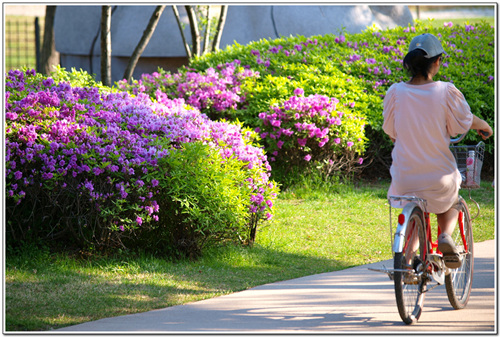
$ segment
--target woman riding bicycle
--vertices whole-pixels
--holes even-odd
[[[393,142],[391,173],[392,181],[387,195],[411,195],[427,200],[427,210],[437,215],[437,220],[441,233],[438,239],[438,249],[445,255],[459,255],[450,236],[458,219],[458,212],[454,207],[458,200],[458,193],[462,179],[457,167],[454,157],[449,148],[450,138],[466,132],[470,129],[477,129],[485,140],[492,134],[492,129],[485,121],[472,114],[470,108],[463,95],[452,83],[432,80],[439,71],[444,50],[440,42],[434,35],[426,33],[415,37],[410,43],[409,50],[403,61],[404,68],[411,74],[410,81],[393,84],[389,89],[384,100],[384,120],[383,129]],[[452,268],[460,267],[460,260],[454,263],[446,262],[447,267]]]

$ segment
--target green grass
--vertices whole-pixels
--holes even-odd
[[[389,183],[361,184],[357,187],[309,181],[283,192],[275,204],[277,212],[273,223],[260,228],[254,247],[229,246],[210,249],[199,261],[173,261],[141,254],[134,255],[126,252],[113,257],[59,254],[27,247],[14,254],[10,253],[6,259],[5,294],[6,331],[44,331],[107,317],[136,313],[196,301],[250,288],[262,284],[341,269],[391,258],[386,193]],[[481,205],[481,215],[474,223],[475,242],[494,239],[494,191],[489,182],[483,182],[482,189],[474,191],[472,195]]]

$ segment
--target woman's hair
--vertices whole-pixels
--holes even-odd
[[[426,52],[420,49],[415,49],[407,53],[403,61],[403,66],[409,73],[413,77],[417,77],[415,76],[421,75],[425,78],[427,78],[429,73],[430,68],[432,63],[436,61],[442,54],[436,56],[431,58],[426,58],[425,55],[427,55]]]

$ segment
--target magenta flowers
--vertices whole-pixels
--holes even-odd
[[[133,97],[127,93],[103,92],[94,87],[78,88],[63,82],[57,83],[50,78],[44,78],[32,71],[11,71],[6,79],[6,168],[6,192],[8,203],[8,217],[13,221],[25,203],[28,209],[39,202],[43,204],[42,195],[48,195],[59,215],[80,229],[94,227],[93,237],[97,228],[126,232],[162,221],[161,212],[157,198],[161,198],[160,179],[167,173],[157,164],[161,159],[167,157],[173,149],[180,148],[184,143],[199,142],[217,150],[222,158],[233,158],[241,163],[242,174],[251,178],[243,188],[255,196],[260,196],[259,203],[249,203],[248,214],[258,214],[257,221],[266,220],[273,212],[266,202],[276,198],[276,186],[269,180],[270,167],[262,149],[253,145],[254,134],[239,125],[212,121],[196,109],[186,106],[183,99],[172,100],[160,94],[156,103],[143,93]],[[80,210],[68,205],[69,200],[79,200]],[[56,214],[48,215],[56,228]]]
[[[240,62],[236,60],[233,62],[218,66],[217,69],[209,68],[204,72],[186,71],[173,74],[163,72],[150,74],[143,74],[139,80],[128,83],[124,80],[118,83],[120,89],[129,91],[134,94],[145,93],[160,100],[167,98],[183,98],[187,104],[212,117],[219,117],[221,113],[236,109],[244,104],[245,98],[241,91],[241,83],[245,78],[258,76],[259,73],[240,66]]]
[[[305,92],[300,87],[294,90],[296,96],[292,96],[282,104],[272,106],[270,111],[258,114],[263,124],[259,129],[261,136],[268,145],[268,151],[272,153],[271,161],[280,161],[302,166],[300,159],[306,162],[312,161],[319,162],[326,161],[333,165],[333,160],[346,153],[359,154],[363,148],[364,138],[362,131],[364,123],[363,119],[355,116],[351,113],[354,104],[339,105],[339,100],[321,95],[302,96]],[[357,122],[358,127],[349,127]],[[362,163],[362,159],[357,159],[357,163]],[[349,123],[342,122],[349,119]],[[331,173],[331,166],[327,171]]]

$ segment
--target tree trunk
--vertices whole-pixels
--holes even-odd
[[[198,24],[195,11],[194,10],[193,6],[187,5],[185,7],[190,24],[192,40],[193,48],[193,55],[198,56],[200,56],[200,41],[201,39],[198,27]]]
[[[141,39],[135,49],[129,61],[126,69],[124,74],[124,78],[128,81],[130,81],[134,70],[139,59],[152,36],[155,30],[162,13],[166,6],[164,5],[158,5],[152,15],[148,24],[143,34]]]
[[[216,33],[213,41],[212,48],[212,52],[214,52],[219,49],[220,42],[225,23],[227,15],[228,7],[229,6],[225,5],[221,6],[220,16],[218,21],[218,25],[216,29]]]
[[[192,56],[191,51],[186,39],[180,18],[179,13],[176,6],[174,5],[173,4],[172,8],[179,27],[182,38],[186,52],[187,57],[190,59]]]
[[[209,42],[211,25],[210,12],[211,7],[209,4],[207,7],[206,19],[207,17],[207,24],[205,30],[204,43],[203,54],[209,52]]]
[[[101,79],[102,83],[106,86],[111,86],[111,6],[102,6],[101,23]]]
[[[54,19],[57,6],[46,6],[45,18],[44,31],[44,37],[41,52],[41,66],[39,70],[42,74],[48,75],[52,71],[54,66],[60,64],[60,58],[59,54],[55,49],[54,23]]]

